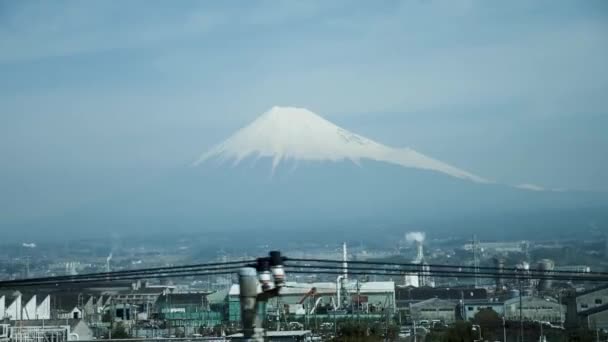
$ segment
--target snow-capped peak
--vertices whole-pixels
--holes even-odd
[[[239,130],[224,142],[216,146],[201,156],[195,164],[199,164],[211,158],[219,158],[223,160],[232,160],[237,163],[250,156],[273,158],[273,170],[284,160],[335,161],[350,160],[357,164],[360,160],[366,159],[385,162],[411,168],[431,170],[447,174],[454,177],[484,183],[488,180],[419,153],[409,148],[392,148],[348,131],[330,122],[318,115],[304,108],[286,107],[279,107],[275,106],[247,126]]]

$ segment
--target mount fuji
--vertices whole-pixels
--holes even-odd
[[[339,238],[345,234],[353,234],[367,240],[390,236],[382,231],[401,232],[415,229],[435,233],[454,235],[484,232],[490,237],[511,238],[561,231],[570,231],[593,222],[599,225],[608,222],[608,198],[605,194],[567,191],[548,191],[533,185],[510,186],[498,183],[407,148],[390,147],[337,126],[308,110],[289,107],[274,107],[224,141],[206,151],[190,166],[181,167],[158,179],[121,192],[106,200],[93,203],[40,223],[42,229],[49,226],[95,229],[100,232],[161,233],[171,232],[226,233],[245,239],[266,232],[269,239],[298,236],[297,242],[305,238],[298,232],[307,232],[307,238],[317,241],[329,235]]]
[[[247,157],[266,158],[272,158],[272,167],[274,171],[281,161],[342,161],[349,160],[356,164],[363,160],[368,160],[384,162],[408,168],[431,170],[455,177],[481,183],[488,183],[485,179],[419,153],[409,148],[398,149],[385,146],[372,140],[350,132],[326,120],[314,113],[306,109],[290,107],[274,107],[249,125],[241,129],[228,139],[201,156],[195,164],[200,164],[209,159],[216,158],[223,160],[233,160],[235,165]]]

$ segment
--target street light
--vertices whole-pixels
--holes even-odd
[[[475,340],[474,341],[474,342],[479,341],[483,341],[481,330],[481,327],[478,325],[472,325],[472,331],[477,331],[479,335],[479,339]]]
[[[506,331],[506,323],[504,315],[502,318],[503,334],[503,342],[507,342]]]

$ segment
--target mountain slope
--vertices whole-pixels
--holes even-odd
[[[290,107],[274,107],[249,125],[241,129],[224,142],[216,146],[202,156],[195,164],[200,164],[210,159],[217,158],[224,161],[230,160],[237,164],[249,157],[264,157],[273,158],[272,167],[273,171],[283,161],[289,160],[300,161],[336,161],[349,160],[357,164],[366,159],[390,163],[409,168],[415,168],[436,171],[458,178],[484,183],[489,182],[481,177],[429,157],[408,148],[392,148],[348,131],[326,120],[314,113],[305,109]]]

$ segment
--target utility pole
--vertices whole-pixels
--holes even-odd
[[[519,310],[520,330],[520,342],[523,342],[524,337],[523,316],[523,301],[522,296],[523,288],[523,284],[521,279],[519,279],[520,290],[519,293]]]
[[[506,329],[506,323],[505,318],[503,313],[502,321],[503,329],[503,342],[507,342]]]
[[[285,274],[283,266],[283,258],[279,251],[271,251],[268,258],[258,258],[257,263],[255,267],[245,267],[240,269],[239,274],[239,287],[240,293],[241,315],[243,326],[243,336],[245,341],[254,342],[263,342],[263,317],[258,317],[257,312],[259,307],[264,308],[268,300],[279,295],[280,289],[284,286],[285,280]],[[258,295],[258,286],[261,282],[262,292]],[[274,280],[274,288],[270,280],[272,277]],[[258,281],[258,271],[260,276]]]
[[[477,240],[476,235],[473,235],[472,245],[473,249],[474,263],[474,276],[475,288],[479,287],[478,279],[477,275],[479,271],[479,267],[478,248],[478,244]]]
[[[243,336],[246,341],[264,341],[260,336],[255,336],[256,303],[257,291],[257,287],[258,283],[256,270],[250,267],[240,268],[239,275],[240,301],[241,305],[241,317],[243,324]]]

